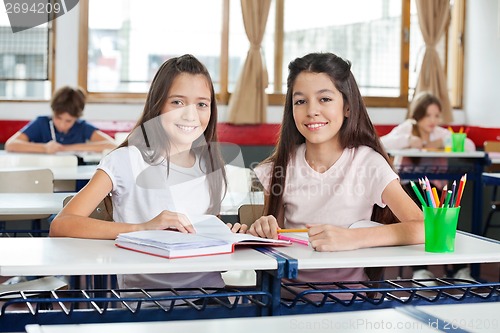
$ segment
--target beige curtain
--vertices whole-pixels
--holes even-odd
[[[442,107],[443,119],[445,123],[449,123],[453,121],[446,76],[437,51],[436,45],[445,31],[450,19],[450,7],[449,0],[416,0],[417,9],[420,28],[426,45],[426,49],[422,63],[415,94],[422,91],[430,91],[441,99]]]
[[[265,123],[266,119],[267,101],[267,97],[265,90],[268,85],[268,74],[265,66],[265,62],[261,53],[261,44],[265,30],[271,2],[271,0],[241,0],[241,5],[245,30],[250,43],[250,48],[247,54],[246,60],[234,91],[229,102],[229,122],[235,124],[254,124]]]

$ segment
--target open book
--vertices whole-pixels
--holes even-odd
[[[122,248],[167,258],[176,258],[211,255],[217,254],[232,253],[235,245],[269,245],[276,246],[291,245],[291,241],[269,239],[257,237],[249,234],[244,234],[232,233],[225,223],[215,216],[211,215],[204,215],[196,218],[190,217],[190,220],[196,230],[196,234],[186,234],[170,230],[153,230],[139,231],[119,234],[115,241],[115,245]]]

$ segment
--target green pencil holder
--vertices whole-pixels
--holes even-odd
[[[466,133],[454,133],[450,136],[452,136],[452,152],[464,152],[465,148],[465,142],[467,135]]]
[[[454,252],[457,226],[460,209],[460,207],[446,208],[441,208],[423,207],[425,235],[425,251],[430,252],[439,253]]]

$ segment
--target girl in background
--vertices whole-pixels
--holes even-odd
[[[216,140],[217,109],[213,85],[206,67],[191,55],[185,55],[170,59],[161,65],[152,82],[141,117],[127,140],[103,159],[92,179],[64,208],[53,221],[50,230],[50,236],[102,239],[115,239],[118,234],[132,231],[173,228],[185,233],[194,233],[193,228],[186,214],[198,215],[205,214],[218,214],[226,185],[224,164]],[[117,277],[120,288],[224,287],[220,272],[203,273],[147,274],[125,275]],[[92,219],[88,216],[109,193],[112,193],[113,222]]]
[[[386,149],[410,149],[408,148],[439,150],[445,148],[446,142],[451,142],[451,133],[449,130],[439,126],[442,121],[441,101],[435,96],[429,92],[421,92],[414,97],[409,109],[409,118],[405,121],[396,127],[388,134],[382,137],[381,140]],[[475,146],[471,139],[467,138],[465,144],[465,151],[475,151]],[[418,164],[423,165],[436,164],[436,158],[429,159],[421,158]],[[394,161],[395,165],[415,164],[410,160],[405,158],[402,162],[401,160]],[[444,158],[445,165],[448,160]]]
[[[331,53],[312,53],[290,62],[285,107],[279,140],[273,155],[254,170],[265,188],[265,214],[250,226],[249,231],[253,235],[277,239],[279,228],[308,228],[310,245],[317,251],[340,251],[371,247],[424,243],[423,214],[402,188],[370,120],[351,69],[351,63]],[[299,270],[298,281],[349,281],[368,280],[363,268]],[[357,221],[372,220],[382,223],[401,222],[367,228],[348,228]]]

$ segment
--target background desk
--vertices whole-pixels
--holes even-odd
[[[56,193],[0,193],[0,215],[6,215],[47,214],[57,214],[63,208],[63,201],[67,196],[75,194],[73,193],[65,193],[60,192]]]
[[[23,170],[46,169],[50,169],[54,176],[54,180],[89,180],[94,174],[97,168],[97,165],[78,165],[80,166],[56,167],[51,166],[47,167],[0,167],[1,171]]]
[[[58,192],[56,193],[0,193],[0,215],[15,215],[38,214],[57,214],[63,208],[63,200],[68,196],[76,194],[75,192]],[[221,215],[237,215],[238,207],[243,203],[263,204],[263,192],[254,192],[244,197],[239,194],[235,195],[228,193],[222,204],[221,211]]]
[[[472,168],[468,168],[467,173],[467,181],[473,181],[472,223],[471,228],[471,232],[478,235],[481,234],[483,194],[482,181],[482,174],[484,170],[484,166],[490,164],[489,155],[482,151],[466,152],[459,153],[451,152],[424,151],[416,149],[404,149],[402,150],[388,150],[388,154],[392,156],[424,158],[435,158],[462,159],[471,163]],[[462,175],[448,170],[439,170],[436,172],[432,172],[432,166],[421,166],[407,167],[403,165],[399,173],[401,179],[409,179],[414,180],[426,176],[431,179],[459,180]],[[442,168],[445,166],[438,166]]]
[[[500,173],[483,173],[483,182],[485,185],[489,185],[500,186]]]

